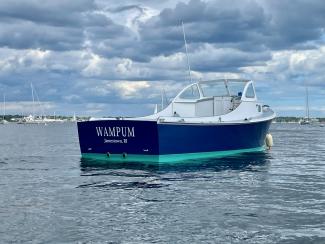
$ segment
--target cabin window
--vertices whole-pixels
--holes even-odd
[[[230,95],[232,96],[236,96],[241,98],[242,97],[242,93],[246,84],[245,82],[228,82],[228,87],[230,91]]]
[[[255,94],[254,89],[252,84],[250,84],[247,89],[246,92],[245,96],[247,97],[245,98],[255,98]]]
[[[184,99],[198,99],[200,98],[200,94],[198,89],[196,85],[191,85],[193,86],[189,87],[184,91],[183,91],[179,97],[179,98]]]
[[[211,83],[213,82],[209,83],[203,83],[202,82],[201,87],[203,94],[204,97],[224,96],[228,96],[229,94],[226,88],[224,83],[222,82]]]

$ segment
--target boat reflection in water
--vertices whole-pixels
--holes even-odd
[[[154,174],[161,174],[173,172],[190,172],[203,170],[216,172],[228,170],[253,171],[265,169],[272,158],[269,153],[261,152],[252,152],[250,153],[243,153],[239,155],[230,156],[223,158],[217,158],[195,159],[188,160],[177,163],[178,164],[172,163],[159,164],[132,162],[122,162],[106,163],[106,161],[87,158],[81,158],[80,163],[80,168],[83,175],[102,175],[111,174],[115,175],[119,172],[128,172],[128,174],[141,174],[145,173]]]
[[[83,158],[91,158],[103,160],[110,162],[145,162],[162,163],[177,162],[190,159],[221,157],[248,152],[264,151],[265,147],[265,138],[272,120],[276,114],[268,107],[259,102],[256,95],[253,80],[223,79],[222,80],[204,81],[194,83],[186,87],[165,107],[153,114],[145,117],[125,118],[99,118],[84,122],[78,122],[78,129],[81,153]]]

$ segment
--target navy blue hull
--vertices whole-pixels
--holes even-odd
[[[265,141],[265,137],[268,131],[271,121],[265,121],[265,122],[242,124],[214,125],[176,125],[160,124],[158,125],[159,137],[159,154],[173,154],[188,153],[205,152],[218,151],[237,150],[255,148],[263,146]]]
[[[154,121],[109,120],[104,120],[100,121],[78,122],[78,129],[81,152],[83,154],[107,154],[148,155],[160,155],[179,154],[198,153],[222,151],[233,151],[247,149],[258,148],[264,146],[265,137],[268,132],[271,120],[251,123],[233,124],[216,124],[212,125],[194,124],[158,124]]]

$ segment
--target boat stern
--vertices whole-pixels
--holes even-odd
[[[113,161],[155,161],[159,154],[157,121],[121,120],[117,119],[115,120],[105,120],[78,122],[78,131],[81,153],[83,158],[102,159]]]

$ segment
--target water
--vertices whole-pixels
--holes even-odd
[[[187,166],[183,165],[162,167],[126,165],[121,164],[112,166],[80,160],[76,128],[74,124],[40,125],[10,125],[0,126],[0,243],[7,243],[153,243],[325,243],[325,128],[314,126],[306,126],[273,124],[271,130],[275,143],[274,149],[267,153],[250,154],[224,159],[204,160]]]

